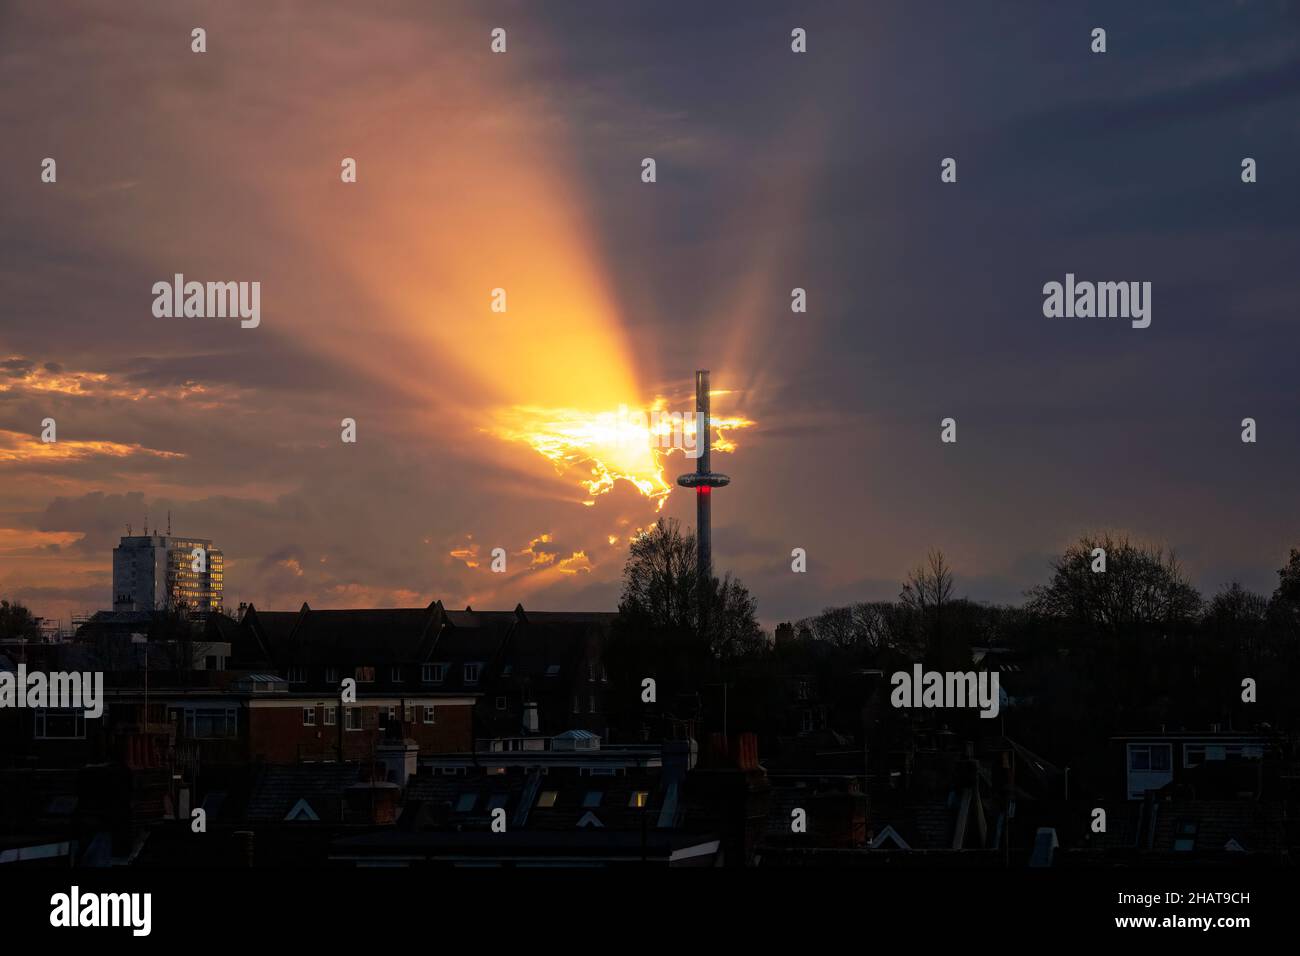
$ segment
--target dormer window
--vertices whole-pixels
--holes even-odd
[[[477,684],[480,678],[481,664],[477,663],[468,663],[464,665],[463,674],[463,679],[466,684]]]
[[[305,667],[299,666],[293,666],[288,669],[287,676],[288,683],[295,683],[300,684],[306,682],[306,671]]]
[[[447,665],[442,663],[427,663],[422,665],[421,673],[422,675],[422,682],[432,684],[440,684],[445,681],[447,669]]]

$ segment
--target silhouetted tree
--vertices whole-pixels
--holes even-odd
[[[742,583],[729,575],[722,580],[713,579],[702,601],[707,602],[706,631],[699,632],[701,598],[697,576],[696,538],[671,519],[662,519],[632,543],[624,574],[623,593],[606,656],[612,679],[628,686],[623,698],[636,703],[643,680],[654,677],[657,689],[656,707],[637,706],[619,716],[626,727],[639,720],[643,727],[656,716],[664,722],[663,733],[673,720],[698,718],[700,694],[705,687],[728,679],[728,668],[737,660],[763,652],[768,644],[756,618],[756,601]]]
[[[694,534],[684,533],[674,519],[660,519],[650,531],[640,536],[632,543],[625,573],[619,613],[631,623],[647,628],[695,631],[712,654],[718,657],[732,657],[755,650],[766,642],[756,619],[756,602],[742,583],[728,574],[723,580],[712,579],[705,594],[699,594],[696,541]],[[708,633],[698,634],[702,605]]]
[[[1203,621],[1207,638],[1215,645],[1240,651],[1250,656],[1260,652],[1268,623],[1269,601],[1263,596],[1245,589],[1239,582],[1233,582],[1212,599],[1206,609]]]
[[[712,605],[706,617],[707,625],[706,641],[710,652],[718,660],[729,661],[754,655],[767,648],[767,640],[756,619],[757,603],[748,590],[739,580],[727,575],[721,582],[715,581],[710,598]]]
[[[951,596],[953,585],[953,576],[942,550],[934,549],[929,552],[926,561],[912,570],[903,586],[900,599],[903,605],[915,611],[924,618],[933,617],[937,619]]]
[[[12,603],[4,599],[0,604],[0,639],[15,640],[19,639],[34,640],[38,639],[40,635],[39,628],[35,619],[27,607],[17,603]]]
[[[862,638],[851,606],[844,607],[828,607],[815,617],[800,622],[802,626],[807,626],[814,639],[826,641],[837,647],[849,647],[858,643]]]
[[[619,608],[621,615],[642,625],[654,628],[690,629],[695,626],[697,609],[697,557],[694,535],[683,533],[675,520],[661,518],[652,529],[638,536],[631,544],[629,558],[625,566],[623,590]]]
[[[916,645],[925,648],[925,657],[930,664],[941,669],[954,669],[964,667],[969,660],[969,650],[962,636],[951,627],[952,593],[954,585],[953,574],[942,551],[933,548],[928,554],[925,562],[911,571],[900,592],[900,603],[914,618],[917,636]]]
[[[1291,549],[1287,565],[1278,571],[1279,582],[1269,602],[1268,613],[1270,621],[1276,629],[1291,639],[1300,634],[1300,550]]]
[[[1190,623],[1198,615],[1202,602],[1199,594],[1185,578],[1175,556],[1162,548],[1135,544],[1127,537],[1105,534],[1099,537],[1084,536],[1053,563],[1053,578],[1048,584],[1030,589],[1028,609],[1042,615],[1113,634],[1135,629],[1157,630]],[[1106,571],[1093,571],[1094,549],[1105,550]]]
[[[916,650],[915,614],[900,603],[885,601],[870,602],[859,602],[848,606],[824,608],[817,616],[802,619],[792,625],[793,631],[803,639],[814,639],[824,641],[838,648],[853,649],[862,657],[869,658],[882,650],[891,649],[910,655]]]

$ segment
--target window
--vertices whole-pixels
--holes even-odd
[[[390,723],[396,722],[397,718],[397,705],[388,705],[386,712],[387,721]]]
[[[325,726],[336,726],[336,706],[326,706],[324,709],[324,718],[323,722]]]
[[[444,682],[446,677],[447,665],[443,663],[430,663],[422,665],[422,681],[425,683],[439,684]]]
[[[608,682],[608,675],[607,670],[604,664],[602,664],[600,670],[600,680],[603,684]]]
[[[513,665],[510,663],[506,663],[501,671],[501,677],[511,677],[513,670]]]
[[[424,724],[434,724],[436,721],[436,714],[435,707],[427,704],[424,708]]]
[[[339,670],[333,666],[325,669],[325,681],[329,684],[337,684],[339,681]]]
[[[303,726],[315,726],[316,722],[316,712],[314,707],[303,707]]]
[[[1178,852],[1189,852],[1194,849],[1199,825],[1194,821],[1188,820],[1179,820],[1176,825],[1173,849]]]
[[[598,712],[597,705],[597,698],[594,693],[589,696],[589,714],[595,714]]]
[[[595,808],[600,806],[603,795],[601,791],[588,791],[584,796],[582,806],[585,808]]]
[[[1169,772],[1171,761],[1171,745],[1130,745],[1129,754],[1129,771],[1154,772]]]
[[[802,700],[808,699],[809,695],[809,682],[802,680],[797,682],[796,693],[797,699]]]
[[[631,795],[628,806],[632,808],[646,808],[648,801],[648,792],[644,791],[636,791]]]
[[[416,723],[416,705],[407,701],[404,706],[404,720],[408,723]]]
[[[589,682],[595,682],[597,679],[597,664],[593,661],[588,661],[588,678]]]
[[[304,667],[300,666],[293,666],[288,669],[287,679],[289,683],[306,683],[306,671]]]
[[[1218,745],[1208,744],[1184,744],[1184,766],[1188,768],[1199,766],[1208,761],[1221,761],[1240,758],[1257,759],[1262,756],[1262,747],[1237,744]]]
[[[363,729],[363,712],[361,707],[358,706],[344,707],[345,725],[345,729],[349,731],[359,731]]]
[[[233,708],[186,708],[185,713],[185,736],[194,739],[229,739],[237,736],[237,710]]]
[[[472,811],[475,805],[477,798],[477,794],[472,793],[462,793],[459,797],[456,806],[456,811],[464,813]]]
[[[560,664],[550,664],[547,668],[545,676],[548,678],[554,678],[559,676],[561,668]]]
[[[373,683],[375,679],[375,668],[372,666],[368,667],[357,667],[355,670],[355,678],[358,683]]]
[[[507,709],[507,698],[504,696],[496,696],[496,710],[503,711]]]
[[[558,796],[558,791],[554,790],[546,790],[541,792],[539,797],[537,806],[540,808],[553,808],[556,804]]]
[[[39,739],[85,739],[85,713],[83,709],[55,709],[37,708],[35,712],[34,738]]]
[[[463,679],[466,684],[478,684],[481,667],[480,663],[466,663],[463,669]]]
[[[390,678],[392,683],[402,683],[402,669],[399,665],[395,665],[390,668]]]
[[[806,733],[814,731],[814,715],[812,710],[805,710],[802,713],[801,731]]]

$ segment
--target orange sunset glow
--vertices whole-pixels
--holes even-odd
[[[670,445],[673,437],[670,423],[654,416],[667,410],[667,401],[659,397],[649,408],[630,411],[593,413],[568,409],[546,409],[533,406],[517,406],[498,412],[498,424],[487,430],[498,438],[527,445],[555,465],[557,473],[572,477],[592,497],[609,493],[619,479],[627,482],[654,502],[656,510],[661,510],[673,486],[665,472],[667,456],[682,449]],[[727,452],[735,450],[735,441],[727,436],[728,432],[753,426],[754,422],[742,416],[710,417],[711,427],[716,431],[713,450]],[[695,441],[695,423],[689,412],[683,412],[681,430],[690,445]]]

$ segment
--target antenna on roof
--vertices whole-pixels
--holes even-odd
[[[127,523],[126,527],[127,529],[127,535],[128,537],[132,536],[132,527],[130,523]]]
[[[171,515],[170,508],[167,512],[167,535],[170,536],[172,532],[171,531]]]
[[[147,536],[149,535],[148,526],[148,514],[147,509],[145,513],[144,528],[144,535]]]

